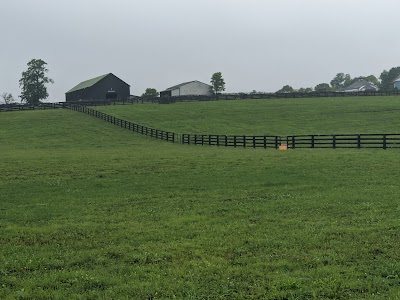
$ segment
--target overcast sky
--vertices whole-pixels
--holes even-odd
[[[112,0],[71,0],[67,1],[47,0],[0,0],[0,93],[9,92],[16,96],[20,94],[18,82],[30,59],[42,59],[48,63],[49,75],[56,82],[48,87],[50,102],[64,101],[66,91],[82,81],[111,72],[131,85],[131,94],[141,95],[148,86],[161,90],[185,81],[197,80],[209,83],[212,73],[221,71],[226,83],[226,92],[257,91],[273,92],[288,84],[295,88],[312,87],[322,82],[328,82],[339,72],[350,73],[352,77],[373,74],[378,77],[383,70],[400,65],[399,0]]]

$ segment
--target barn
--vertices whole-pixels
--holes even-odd
[[[364,79],[360,79],[358,80],[349,86],[338,90],[338,92],[354,92],[373,91],[377,91],[378,89],[378,87],[377,87],[368,81]]]
[[[212,86],[201,82],[196,80],[195,81],[191,81],[182,83],[171,87],[166,89],[166,90],[160,92],[160,97],[182,96],[202,95],[206,95],[208,96],[213,95],[212,88]]]
[[[94,100],[115,99],[126,100],[130,95],[130,85],[125,82],[113,74],[109,73],[104,75],[93,78],[82,82],[77,85],[71,89],[66,93],[66,102],[72,102],[86,100]]]

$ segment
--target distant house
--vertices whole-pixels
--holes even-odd
[[[400,75],[394,82],[394,88],[398,88],[396,89],[400,90]]]
[[[163,97],[179,96],[200,95],[211,95],[213,94],[211,90],[212,86],[201,82],[196,80],[195,81],[191,81],[179,84],[166,89],[166,90],[160,92],[160,96]]]
[[[127,99],[130,95],[130,85],[125,82],[113,74],[109,73],[104,75],[87,80],[80,83],[71,89],[66,93],[66,101],[69,102],[73,101],[90,100],[117,99]]]
[[[377,91],[378,89],[378,87],[377,87],[368,81],[363,79],[360,79],[358,80],[349,86],[338,90],[336,91],[341,92],[353,92],[372,91]]]

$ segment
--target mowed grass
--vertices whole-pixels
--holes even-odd
[[[394,150],[292,150],[287,151],[219,148],[171,144],[146,138],[81,113],[66,110],[1,113],[0,119],[0,299],[399,299],[400,293],[399,152]]]
[[[296,99],[246,100],[201,102],[180,103],[165,105],[152,104],[97,107],[97,109],[118,117],[151,127],[181,133],[248,135],[282,135],[307,134],[396,133],[400,133],[400,97],[367,97]]]

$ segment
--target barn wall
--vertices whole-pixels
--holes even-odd
[[[130,86],[115,76],[110,74],[95,84],[91,87],[66,94],[66,101],[70,101],[87,100],[91,99],[96,100],[101,100],[106,99],[106,93],[111,89],[117,92],[119,99],[127,99],[130,95]]]
[[[171,91],[171,96],[180,96],[180,89],[179,88],[177,89]]]
[[[212,95],[212,93],[210,91],[210,86],[206,84],[196,81],[194,82],[192,82],[180,87],[180,95]]]
[[[88,89],[88,93],[91,97],[89,98],[96,99],[105,99],[106,97],[106,93],[111,89],[117,92],[119,100],[120,99],[125,99],[129,97],[130,95],[130,86],[118,78],[112,75],[109,75],[101,80],[97,83]]]

